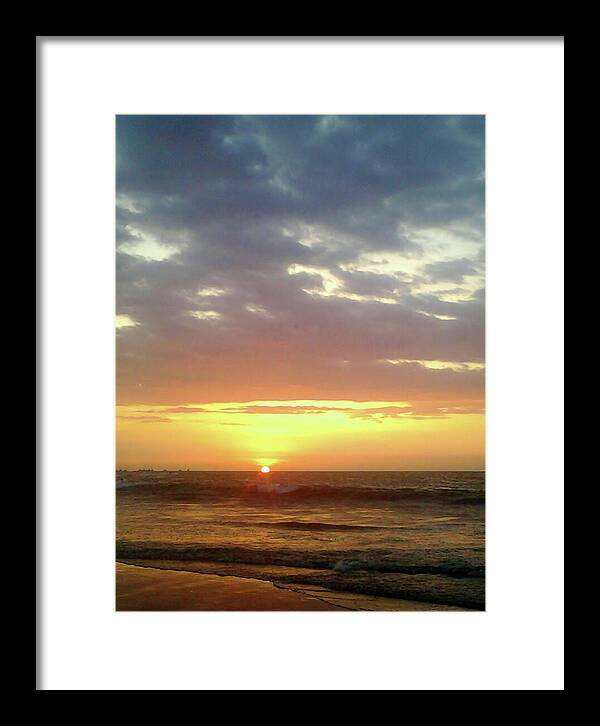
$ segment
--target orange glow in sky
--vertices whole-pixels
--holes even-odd
[[[485,331],[485,117],[480,115],[288,116],[118,115],[116,121],[116,335],[117,467],[131,469],[278,470],[480,470],[484,469]]]
[[[119,468],[148,468],[224,470],[251,470],[259,466],[262,471],[276,464],[278,470],[421,470],[435,469],[480,470],[484,468],[484,417],[481,412],[416,415],[405,402],[299,401],[261,401],[248,403],[220,403],[179,407],[119,406],[117,422],[117,464]]]

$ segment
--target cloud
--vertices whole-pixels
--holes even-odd
[[[130,316],[126,315],[116,315],[115,326],[118,331],[123,328],[134,327],[138,325],[137,321],[133,320]]]
[[[287,415],[325,414],[326,413],[353,410],[344,407],[306,405],[251,405],[236,408],[222,409],[218,412],[224,413],[237,414]]]
[[[450,361],[428,360],[394,359],[387,359],[380,362],[391,365],[416,366],[431,370],[451,370],[455,372],[479,371],[484,369],[484,365],[482,362],[470,361]]]
[[[121,319],[137,323],[120,328],[118,340],[118,401],[174,406],[192,401],[321,399],[466,401],[479,406],[483,399],[483,372],[459,368],[466,362],[484,360],[483,255],[483,117],[462,116],[363,116],[351,117],[287,116],[119,116],[117,122],[117,311]],[[440,370],[422,365],[383,365],[380,361],[446,361],[455,366]]]
[[[187,414],[208,413],[212,410],[202,407],[180,406],[175,407],[165,407],[161,408],[156,411],[148,410],[138,412],[145,414],[150,413],[173,414]]]
[[[353,419],[383,420],[409,418],[413,419],[434,418],[444,418],[452,414],[467,414],[482,413],[483,407],[477,404],[458,405],[453,401],[425,401],[417,403],[401,402],[378,404],[366,402],[339,402],[347,405],[337,405],[333,402],[317,401],[311,404],[292,402],[272,402],[267,403],[253,402],[246,404],[214,404],[212,408],[204,407],[184,406],[139,410],[133,416],[119,416],[119,418],[139,422],[159,422],[170,421],[169,415],[206,414],[219,417],[226,415],[294,416],[340,414]],[[239,422],[215,421],[216,425],[249,425]]]
[[[121,421],[125,421],[137,423],[169,423],[172,421],[168,417],[152,416],[140,415],[142,416],[117,416],[117,419]]]

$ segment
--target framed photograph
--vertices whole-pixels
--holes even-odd
[[[562,690],[562,366],[563,38],[38,38],[38,80],[41,280],[41,476],[38,485],[38,689],[165,690]]]

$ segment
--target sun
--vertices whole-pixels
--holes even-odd
[[[260,472],[264,474],[269,473],[270,473],[270,467],[265,465],[261,467]]]

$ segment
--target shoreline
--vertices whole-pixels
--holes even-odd
[[[270,582],[226,575],[211,575],[181,570],[164,569],[116,561],[116,611],[239,611],[340,611],[344,609],[325,602],[317,598],[278,588]]]
[[[297,611],[336,611],[340,612],[375,611],[409,611],[453,611],[476,612],[470,609],[430,603],[391,598],[359,595],[354,593],[333,591],[313,585],[285,585],[257,578],[163,567],[138,562],[116,560],[116,611]]]

